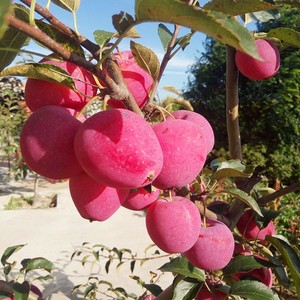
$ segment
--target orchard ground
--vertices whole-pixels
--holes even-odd
[[[38,192],[43,195],[57,194],[57,207],[42,209],[27,209],[5,210],[4,207],[12,196],[27,196],[33,194],[33,178],[24,180],[4,182],[3,177],[5,170],[2,163],[1,169],[0,192],[0,226],[1,230],[0,245],[0,256],[7,247],[22,244],[27,244],[22,249],[12,255],[9,261],[17,261],[16,271],[20,269],[20,261],[25,258],[43,257],[53,262],[56,268],[52,271],[53,280],[35,283],[43,292],[44,299],[62,300],[67,299],[83,299],[82,297],[71,295],[72,288],[76,285],[86,283],[89,276],[98,276],[99,279],[106,280],[112,283],[114,287],[122,287],[128,292],[132,292],[141,295],[143,290],[129,275],[136,275],[146,282],[150,283],[150,270],[161,274],[157,269],[169,259],[166,257],[146,262],[141,268],[138,261],[132,274],[128,262],[116,270],[117,263],[112,263],[108,275],[104,269],[105,261],[91,270],[91,265],[82,266],[80,260],[70,260],[72,253],[80,248],[83,242],[88,242],[92,244],[103,244],[109,247],[126,248],[130,249],[140,257],[144,257],[146,248],[152,244],[146,229],[144,213],[131,211],[124,208],[119,209],[111,218],[103,222],[90,222],[80,217],[70,197],[68,186],[68,182],[51,183],[41,179]],[[163,288],[167,287],[172,280],[172,276],[163,276],[158,284]],[[158,248],[154,247],[147,252],[148,257]],[[0,277],[4,277],[2,271]],[[47,275],[42,272],[38,274]]]

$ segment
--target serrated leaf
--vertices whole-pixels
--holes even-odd
[[[7,28],[7,24],[5,20],[5,17],[8,13],[9,15],[11,2],[10,0],[2,0],[0,3],[0,39],[1,39],[5,32]]]
[[[267,37],[277,38],[278,39],[282,42],[291,46],[297,47],[300,48],[300,32],[297,31],[289,28],[280,27],[280,28],[273,29],[271,30],[267,33]]]
[[[163,47],[165,51],[167,50],[169,43],[172,37],[172,33],[171,32],[164,24],[160,23],[158,26],[158,34],[161,41]]]
[[[54,264],[50,261],[42,257],[38,257],[34,258],[28,259],[23,259],[21,262],[21,264],[26,272],[28,272],[32,270],[45,270],[50,273],[54,267]]]
[[[266,236],[266,240],[272,244],[279,251],[282,256],[283,260],[288,267],[291,276],[293,280],[293,283],[296,289],[298,297],[300,298],[300,259],[298,255],[294,249],[285,241],[278,237],[274,236]]]
[[[1,262],[4,267],[7,263],[7,261],[11,256],[12,255],[16,252],[23,248],[25,246],[23,243],[22,245],[18,245],[9,247],[5,250],[1,258]]]
[[[151,75],[154,81],[156,80],[159,74],[160,68],[160,63],[158,58],[154,52],[152,50],[133,41],[131,41],[130,44],[130,48],[137,63],[137,64]]]
[[[203,6],[204,9],[217,11],[220,12],[234,16],[242,15],[246,13],[255,12],[265,10],[277,9],[279,6],[269,3],[265,1],[257,0],[211,0]]]
[[[93,34],[96,42],[100,47],[101,48],[102,48],[107,45],[108,42],[114,37],[114,33],[112,32],[101,30],[95,30]]]
[[[249,272],[255,269],[264,268],[265,266],[266,265],[262,264],[262,260],[259,259],[253,256],[243,255],[239,255],[237,256],[236,256],[232,259],[231,260],[226,267],[222,269],[225,274],[235,274],[241,272]]]
[[[136,30],[133,26],[135,24],[135,20],[134,19],[131,15],[123,11],[118,14],[113,15],[112,18],[112,22],[114,27],[120,36],[125,34],[124,38],[125,37],[132,38],[139,38],[140,36]]]
[[[53,26],[44,22],[40,20],[35,20],[35,24],[37,25],[39,29],[46,33],[47,35],[58,43],[60,44],[66,49],[82,57],[84,57],[84,52],[79,43],[70,36],[64,33]]]
[[[187,259],[186,257],[177,257],[174,259],[160,267],[159,270],[163,272],[172,272],[189,277],[197,279],[200,281],[204,281],[205,279],[205,275],[203,271],[203,270],[193,266]]]
[[[255,211],[258,215],[263,216],[259,206],[258,205],[255,199],[249,195],[245,192],[239,189],[235,188],[228,188],[230,189],[223,190],[222,193],[227,193],[241,200]]]
[[[28,281],[24,281],[23,283],[16,282],[13,284],[14,296],[14,300],[27,300],[30,290],[30,285]]]
[[[173,0],[137,0],[135,3],[135,10],[137,21],[141,23],[151,21],[178,24],[187,27],[195,31],[202,32],[222,43],[229,45],[257,59],[261,59],[258,52],[253,38],[249,31],[240,24],[236,19],[222,13],[198,8],[198,7],[188,5],[182,2]]]
[[[249,280],[242,280],[233,284],[230,291],[230,294],[236,295],[242,297],[243,299],[254,300],[279,300],[279,298],[277,294],[271,289],[261,282]]]
[[[80,0],[51,0],[53,3],[62,8],[71,12],[76,12],[78,9],[80,5]]]
[[[251,175],[249,174],[247,174],[235,169],[227,168],[223,168],[219,170],[218,170],[213,174],[211,178],[212,180],[216,180],[218,181],[225,178],[234,177],[240,177],[247,178]]]
[[[185,300],[194,299],[199,289],[202,284],[197,280],[193,278],[188,278],[184,277],[177,281],[175,277],[173,286],[175,286],[172,298],[172,300]]]
[[[14,28],[9,26],[3,35],[0,41],[0,49],[5,49],[0,51],[0,71],[1,71],[12,63],[17,55],[20,49],[28,42],[29,38],[24,34],[20,32]],[[19,19],[27,23],[29,19],[29,10],[24,7],[25,6],[14,4],[16,5],[12,5],[13,10],[12,14],[16,16]]]
[[[36,63],[31,64],[27,64],[15,66],[6,69],[0,72],[0,76],[19,76],[38,79],[45,80],[56,83],[64,85],[72,89],[75,89],[75,85],[73,80],[66,71],[56,66],[44,63],[40,64]]]

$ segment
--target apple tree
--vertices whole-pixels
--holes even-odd
[[[45,8],[34,0],[21,0],[19,5],[5,0],[0,3],[0,58],[1,76],[23,76],[28,78],[25,87],[25,100],[32,113],[25,123],[20,134],[20,144],[22,155],[30,168],[43,176],[54,179],[69,179],[70,195],[80,215],[90,221],[105,221],[123,205],[130,209],[146,211],[146,225],[149,236],[160,249],[170,255],[170,261],[159,269],[164,272],[173,272],[174,279],[164,291],[153,285],[145,285],[151,294],[144,293],[145,299],[270,299],[300,297],[300,263],[298,250],[283,237],[277,235],[273,220],[279,212],[271,210],[268,204],[280,196],[300,189],[300,182],[275,192],[263,184],[259,167],[249,168],[242,163],[242,149],[239,125],[239,92],[238,77],[239,71],[252,80],[262,80],[276,76],[280,66],[280,51],[282,47],[299,47],[300,33],[292,29],[280,27],[262,34],[250,32],[243,24],[250,14],[274,12],[283,6],[300,8],[300,1],[226,1],[212,0],[203,5],[200,1],[150,0],[135,0],[135,16],[122,12],[111,17],[116,32],[108,32],[103,29],[95,30],[95,41],[91,41],[79,33],[76,20],[72,29],[51,13],[51,2],[72,13],[75,21],[80,0],[49,0]],[[214,129],[206,119],[195,112],[181,109],[174,112],[161,107],[156,99],[157,88],[169,60],[190,43],[195,32],[201,32],[226,46],[226,111],[226,123],[230,160],[224,161],[216,159],[208,163],[207,158],[215,143]],[[154,51],[134,41],[138,34],[139,24],[158,22],[158,32],[165,50],[164,58],[160,62]],[[51,50],[52,54],[37,62],[14,66],[10,64],[30,39]],[[125,39],[130,39],[130,50],[121,52],[118,46]],[[97,102],[102,108],[94,113],[88,113],[90,106]],[[189,28],[189,33],[181,35],[181,27]]]

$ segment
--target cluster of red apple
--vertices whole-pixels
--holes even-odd
[[[193,112],[180,110],[173,113],[160,122],[150,123],[138,115],[126,109],[120,101],[109,99],[110,109],[98,112],[89,117],[80,117],[80,112],[97,93],[98,88],[93,75],[74,64],[52,59],[44,59],[40,62],[57,66],[64,70],[75,80],[76,92],[65,86],[37,79],[28,79],[25,88],[25,100],[32,113],[26,122],[21,132],[20,141],[22,154],[29,167],[38,174],[53,179],[69,179],[70,194],[77,209],[82,217],[91,220],[103,221],[110,217],[122,206],[134,210],[146,210],[146,226],[150,237],[161,250],[170,253],[181,253],[194,265],[205,270],[215,270],[224,268],[234,255],[235,243],[232,232],[226,225],[218,221],[206,219],[204,226],[197,206],[188,199],[175,194],[160,198],[161,191],[179,189],[192,183],[204,166],[208,154],[214,146],[214,133],[208,121],[201,115]],[[116,56],[119,66],[129,90],[141,108],[146,104],[153,81],[150,75],[139,67],[129,51]]]

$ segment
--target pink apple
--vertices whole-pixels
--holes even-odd
[[[43,107],[32,113],[23,126],[20,136],[20,146],[23,157],[30,169],[41,175],[51,179],[65,179],[77,175],[83,171],[76,158],[73,145],[75,135],[81,124],[81,122],[74,118],[66,108],[52,105]]]
[[[195,300],[227,300],[228,298],[228,296],[224,293],[218,290],[211,287],[211,291],[210,289],[209,291],[205,284],[203,284],[196,297]]]
[[[179,119],[174,119],[165,121],[158,123],[153,126],[153,129],[160,143],[163,154],[163,169],[153,183],[154,186],[159,189],[180,188],[192,182],[197,176],[204,166],[206,158],[206,147],[204,142],[201,128],[197,125],[195,123]]]
[[[125,51],[115,55],[118,64],[127,86],[133,97],[141,109],[143,108],[147,102],[149,98],[149,93],[151,90],[153,84],[153,80],[150,74],[143,69],[137,64],[131,51]],[[120,101],[111,99],[107,102],[111,107],[118,108],[125,108],[124,104]]]
[[[274,235],[276,231],[275,228],[273,221],[270,221],[266,227],[261,229],[259,228],[254,216],[253,211],[251,210],[247,210],[238,221],[237,226],[238,229],[243,236],[248,239],[252,239],[265,240],[266,235]]]
[[[26,83],[25,88],[25,100],[28,107],[31,111],[34,111],[41,107],[49,105],[57,105],[74,109],[80,111],[89,100],[97,94],[98,88],[92,74],[86,70],[73,63],[56,59],[50,57],[42,60],[40,63],[57,66],[66,71],[71,76],[74,81],[77,91],[71,89],[63,85],[44,80],[29,78]]]
[[[70,193],[73,201],[78,211],[83,218],[90,220],[104,221],[110,217],[118,210],[130,191],[123,189],[117,189],[110,187],[108,187],[96,181],[89,176],[84,172],[79,175],[71,178],[70,177],[69,185]]]
[[[146,225],[148,233],[153,242],[162,250],[169,253],[181,253],[188,250],[194,245],[198,238],[201,226],[201,218],[197,207],[193,202],[183,197],[177,196],[173,196],[172,199],[168,198],[159,199],[149,206],[146,216]]]
[[[219,221],[214,220],[206,219],[206,227],[202,227],[200,233],[196,242],[193,247],[188,250],[184,254],[191,263],[195,266],[201,269],[206,270],[216,270],[224,268],[229,262],[232,258],[235,244],[233,235],[229,228],[226,225]]]
[[[82,167],[92,178],[108,186],[119,188],[133,189],[148,185],[156,178],[162,169],[163,159],[162,151],[159,142],[150,125],[142,118],[136,114],[126,109],[112,109],[99,112],[87,119],[81,126],[76,134],[74,143],[76,156]]]
[[[236,53],[235,59],[237,67],[242,74],[246,77],[252,80],[263,80],[275,76],[279,69],[280,63],[280,56],[279,51],[276,45],[272,41],[264,39],[259,39],[255,41],[258,52],[264,61],[261,61],[250,56],[238,50]]]
[[[150,192],[145,189],[145,188],[141,187],[141,188],[130,190],[129,194],[126,198],[122,205],[124,207],[128,209],[136,211],[145,209],[149,207],[153,202],[157,200],[160,194],[160,190],[155,190]]]
[[[189,121],[199,125],[202,131],[203,138],[206,145],[207,154],[209,154],[213,148],[214,146],[215,141],[213,129],[207,119],[198,113],[192,111],[184,110],[179,110],[172,113],[173,118],[177,119],[181,119]],[[172,118],[172,117],[168,115],[167,120],[173,119]]]

